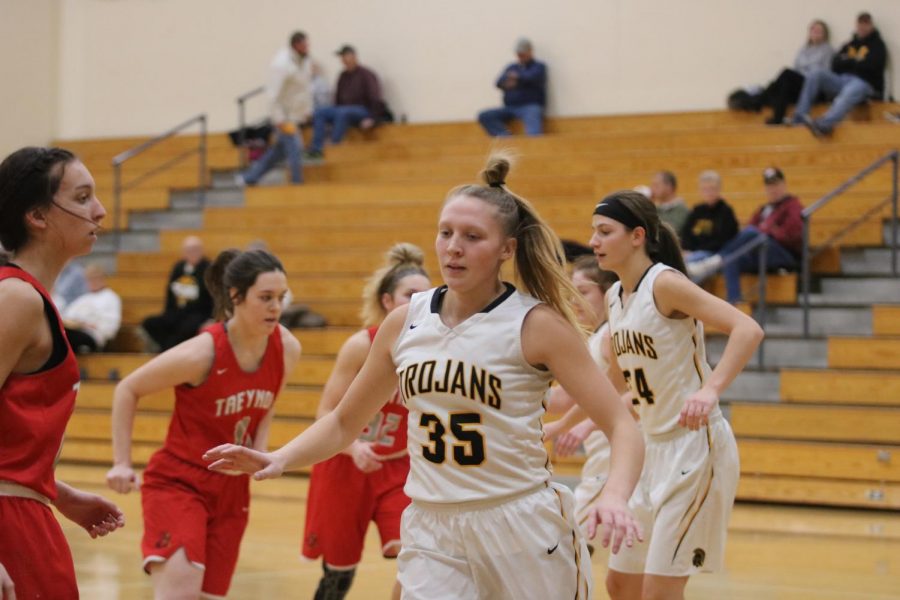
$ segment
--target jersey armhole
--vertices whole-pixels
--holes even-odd
[[[524,335],[523,337],[525,323],[532,311],[544,303],[538,302],[527,310],[522,317],[519,327],[519,347],[518,351],[520,360],[522,364],[533,373],[545,376],[553,377],[553,375],[549,368],[541,369],[529,363],[525,355],[524,346]]]
[[[682,317],[671,317],[662,313],[662,312],[659,308],[655,294],[655,285],[659,276],[666,272],[671,271],[678,275],[686,277],[685,275],[676,269],[667,265],[664,265],[665,268],[657,272],[653,277],[651,284],[651,297],[654,309],[661,318],[674,322],[683,322],[687,319],[693,318],[689,315],[685,315]]]
[[[197,337],[207,335],[211,338],[212,346],[212,356],[208,366],[200,382],[195,385],[189,382],[182,383],[181,385],[189,389],[197,389],[204,385],[207,381],[214,365],[215,365],[217,353],[216,352],[216,339],[210,331],[202,331]]]
[[[421,292],[413,297],[413,300],[407,304],[407,312],[400,332],[391,349],[391,357],[395,365],[399,366],[396,357],[401,344],[408,331],[410,330],[411,321],[413,320],[413,314],[418,309],[418,305],[422,302],[416,302],[418,294],[427,294],[425,301],[430,302],[431,294],[435,290],[430,290],[427,292]]]

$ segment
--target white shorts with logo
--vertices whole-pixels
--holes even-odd
[[[502,501],[475,502],[444,505],[413,501],[403,514],[401,528],[402,549],[398,558],[398,579],[403,587],[403,600],[543,600],[554,598],[585,600],[591,597],[590,557],[574,519],[574,503],[572,493],[562,485],[552,484]]]
[[[644,529],[644,542],[636,544],[630,549],[623,546],[617,555],[610,555],[609,568],[619,572],[636,574],[641,573],[666,576],[687,576],[700,572],[715,572],[723,567],[727,528],[737,488],[740,470],[736,442],[728,422],[719,414],[707,427],[695,432],[680,428],[666,436],[646,436],[645,470],[629,504]]]

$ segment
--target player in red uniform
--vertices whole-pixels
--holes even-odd
[[[310,559],[323,558],[323,575],[314,596],[315,600],[342,600],[351,586],[356,567],[361,558],[366,531],[371,520],[375,522],[381,538],[383,556],[394,559],[400,551],[400,517],[410,501],[403,491],[409,469],[407,445],[407,409],[396,394],[376,415],[357,440],[343,452],[313,467],[310,483],[302,555]],[[361,316],[366,327],[349,338],[339,350],[334,368],[325,386],[317,414],[318,419],[331,412],[339,402],[365,362],[379,324],[392,309],[408,303],[413,293],[429,289],[431,285],[423,266],[424,256],[417,246],[402,243],[394,246],[386,255],[386,264],[370,277],[363,293],[364,305]],[[400,598],[400,587],[395,585],[394,598]]]
[[[276,257],[262,250],[247,251],[227,250],[221,253],[206,273],[207,285],[215,300],[217,322],[193,338],[157,356],[117,384],[113,404],[113,442],[114,464],[107,475],[108,486],[123,494],[138,486],[131,462],[132,427],[139,398],[170,387],[175,387],[175,408],[163,448],[153,455],[144,473],[141,490],[144,525],[142,548],[145,570],[150,573],[157,598],[180,599],[226,596],[236,564],[240,543],[248,519],[249,481],[247,476],[209,473],[201,456],[210,443],[223,441],[265,450],[276,397],[300,356],[300,344],[290,332],[279,324],[281,302],[288,289],[284,269]]]
[[[113,503],[55,480],[54,469],[79,385],[79,373],[75,357],[63,333],[63,324],[48,292],[67,261],[91,250],[105,212],[96,196],[93,178],[84,165],[70,152],[57,148],[24,148],[8,156],[0,165],[0,242],[12,256],[0,253],[0,305],[5,310],[0,323],[0,548],[0,598],[71,600],[78,597],[73,561],[66,539],[49,506],[53,504],[63,515],[85,528],[92,537],[102,536],[125,524],[123,515]]]

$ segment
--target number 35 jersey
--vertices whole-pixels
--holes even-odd
[[[710,369],[706,359],[703,324],[691,318],[678,319],[665,317],[658,310],[653,293],[655,281],[660,274],[672,269],[660,262],[650,267],[638,283],[635,291],[624,302],[621,282],[616,283],[607,291],[608,319],[610,330],[612,353],[632,390],[635,407],[641,418],[642,430],[649,435],[658,435],[672,431],[679,427],[678,420],[686,399],[700,388],[709,377]],[[720,412],[717,406],[713,413]]]
[[[442,322],[439,313],[447,286],[414,295],[401,333],[392,352],[398,373],[400,393],[409,410],[408,439],[411,465],[405,493],[414,500],[438,503],[454,503],[500,499],[526,491],[547,482],[550,475],[548,457],[542,441],[541,419],[544,412],[543,400],[553,375],[529,365],[523,355],[521,335],[524,318],[540,301],[520,293],[508,282],[505,292],[487,307],[451,329]]]

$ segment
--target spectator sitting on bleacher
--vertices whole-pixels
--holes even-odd
[[[830,69],[832,59],[834,52],[829,40],[829,31],[827,25],[824,21],[816,19],[809,26],[807,42],[801,48],[796,55],[793,68],[784,68],[779,75],[766,89],[763,93],[762,102],[771,106],[774,114],[766,120],[766,124],[773,125],[783,125],[785,115],[789,105],[797,102],[805,80],[806,76],[816,71]]]
[[[105,270],[98,263],[92,263],[84,270],[89,291],[68,304],[62,312],[63,322],[66,335],[72,348],[78,353],[84,353],[102,350],[117,333],[122,319],[122,306],[120,296],[107,286]]]
[[[53,300],[59,310],[63,310],[66,306],[80,296],[88,292],[88,285],[86,280],[84,267],[76,261],[70,261],[63,269],[54,284],[52,295]]]
[[[515,49],[518,61],[507,66],[496,81],[496,86],[503,91],[503,107],[482,111],[477,118],[489,136],[509,136],[510,132],[505,123],[513,119],[521,119],[526,135],[541,135],[543,131],[543,121],[546,99],[547,68],[545,64],[534,59],[532,43],[527,39],[522,38],[517,41]]]
[[[313,159],[322,158],[327,126],[331,125],[331,133],[330,137],[332,144],[340,144],[349,126],[357,126],[364,131],[371,129],[382,116],[384,107],[378,79],[374,72],[359,64],[355,49],[349,45],[344,45],[337,52],[344,66],[337,83],[333,105],[316,109],[313,116],[313,139],[307,157]]]
[[[164,351],[194,336],[202,325],[212,318],[213,302],[205,284],[204,275],[210,263],[204,255],[202,241],[197,236],[189,236],[182,243],[182,259],[175,264],[170,275],[166,289],[166,298],[164,312],[160,315],[146,318],[142,324],[145,341],[151,351],[157,346],[160,351]]]
[[[271,61],[265,92],[268,99],[271,125],[276,128],[275,140],[265,153],[245,171],[234,178],[237,185],[254,185],[271,169],[283,159],[287,161],[293,183],[303,183],[301,160],[302,140],[299,134],[298,125],[307,121],[313,110],[311,59],[308,58],[308,37],[302,32],[295,32],[290,38],[289,47],[281,49]]]
[[[852,108],[870,98],[879,98],[883,95],[884,83],[884,74],[887,58],[886,47],[869,13],[862,13],[857,17],[856,31],[852,39],[844,45],[832,60],[831,71],[819,70],[809,74],[805,80],[792,122],[806,125],[816,137],[828,136]],[[813,102],[820,93],[834,100],[825,115],[813,120],[808,113]]]
[[[797,197],[789,193],[784,175],[777,167],[769,167],[762,172],[768,202],[754,213],[749,224],[715,254],[705,259],[687,265],[689,276],[698,283],[722,268],[723,261],[731,254],[754,239],[761,233],[768,237],[767,264],[769,269],[796,269],[802,250],[802,205]],[[741,301],[740,272],[756,272],[759,267],[759,248],[755,248],[724,267],[728,302],[733,303]]]
[[[683,199],[676,195],[677,185],[677,179],[671,171],[659,171],[653,178],[650,185],[651,193],[651,199],[657,208],[660,219],[671,226],[676,233],[680,234],[688,217],[690,210]]]
[[[706,170],[699,176],[699,194],[702,202],[694,206],[687,219],[680,235],[686,263],[695,262],[715,254],[738,233],[738,223],[733,210],[721,196],[721,177],[716,171]]]

